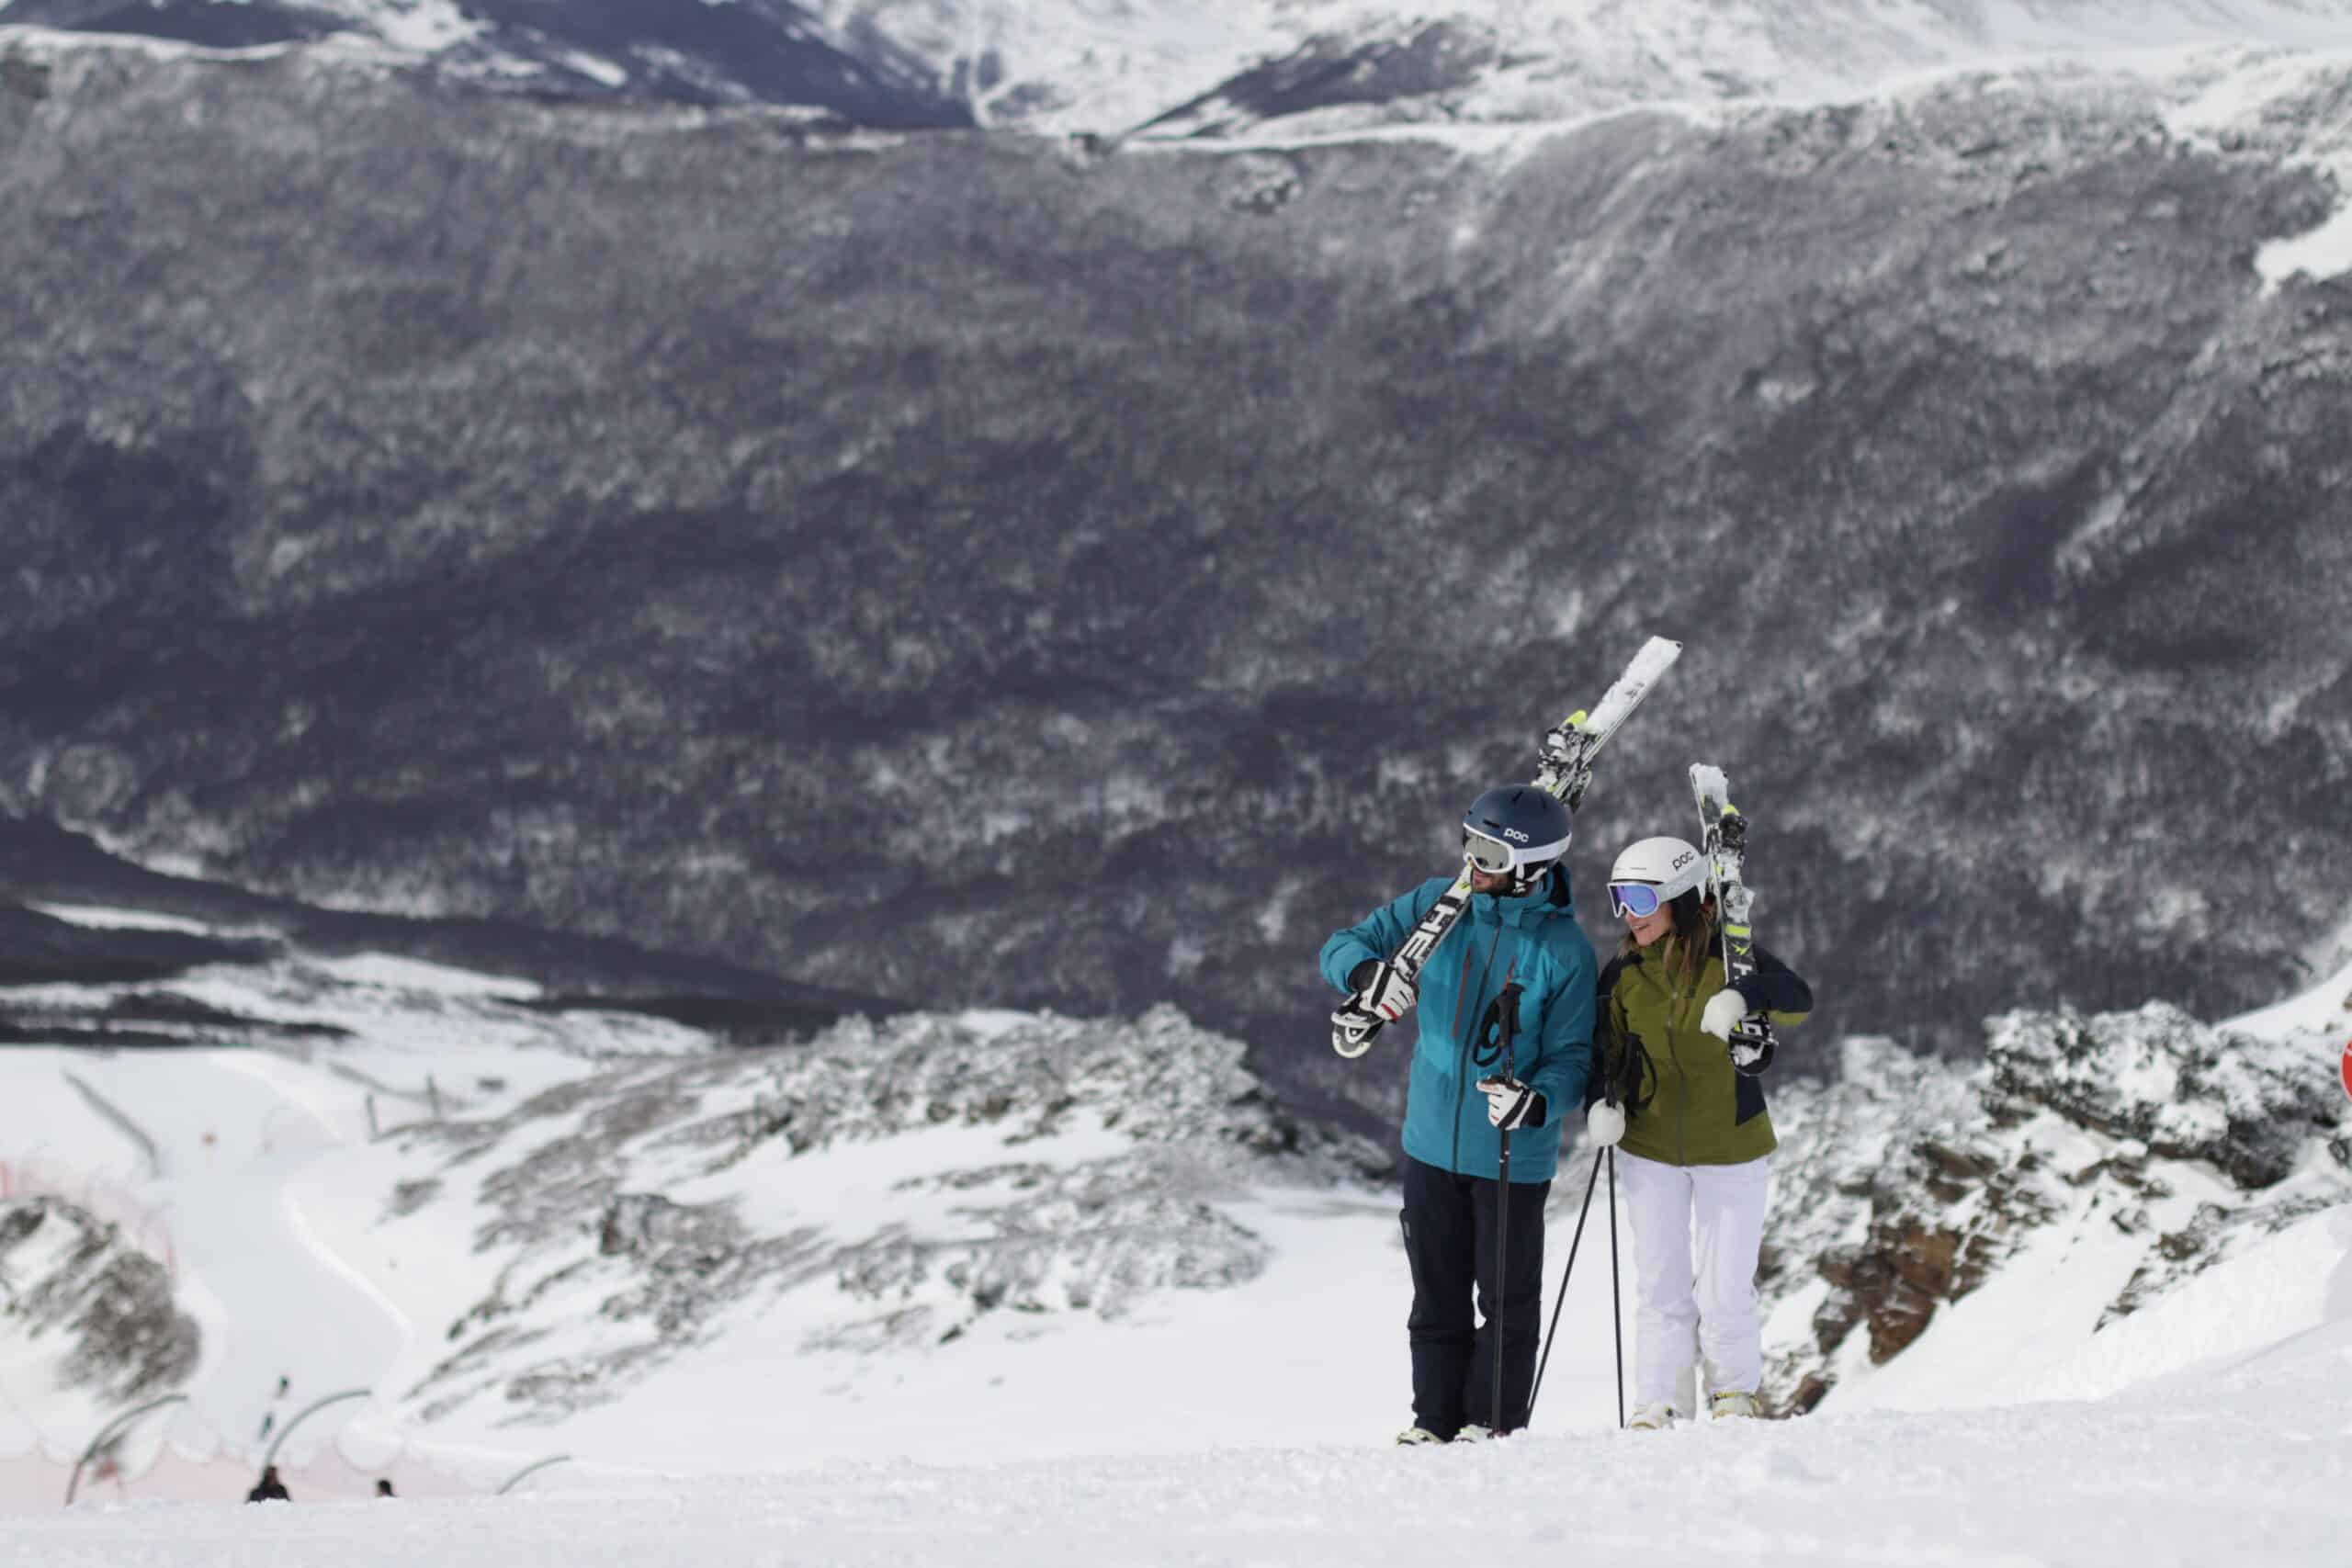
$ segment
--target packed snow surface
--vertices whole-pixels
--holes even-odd
[[[1476,1551],[1507,1560],[1815,1568],[1826,1562],[2152,1565],[2255,1561],[2278,1568],[2341,1564],[2352,1522],[2352,1216],[2340,1213],[2297,1241],[2293,1270],[2334,1303],[2331,1316],[2283,1344],[2250,1347],[2191,1380],[2100,1402],[2051,1402],[1969,1413],[1877,1414],[1636,1434],[1592,1430],[1533,1432],[1498,1445],[1433,1450],[1385,1448],[1376,1440],[1001,1463],[981,1441],[954,1464],[842,1462],[717,1478],[553,1470],[535,1493],[479,1500],[129,1506],[7,1521],[0,1533],[12,1560],[60,1568],[243,1568],[253,1562],[505,1568],[596,1562],[695,1568],[775,1568],[796,1563],[1014,1562],[1049,1568],[1126,1562],[1422,1568]],[[1281,1434],[1300,1408],[1269,1398],[1222,1411],[1235,1433]],[[1122,1409],[1141,1427],[1163,1416],[1135,1384],[1113,1378],[1077,1399]],[[1347,1378],[1395,1376],[1395,1367],[1364,1367]]]
[[[775,1087],[825,1079],[824,1056],[890,1064],[897,1100],[794,1091],[794,1134],[736,1145],[695,1134],[774,1117],[734,1054],[644,1020],[530,1012],[510,985],[424,964],[292,959],[274,969],[198,972],[175,988],[247,1015],[331,1019],[346,1033],[317,1046],[101,1053],[35,1048],[0,1052],[0,1150],[15,1176],[167,1242],[180,1299],[203,1325],[202,1358],[180,1404],[133,1430],[120,1474],[85,1476],[74,1508],[58,1508],[74,1459],[115,1410],[54,1381],[55,1353],[0,1330],[0,1562],[126,1565],[616,1563],[726,1568],[820,1562],[1413,1564],[1488,1549],[1509,1557],[1697,1563],[2340,1564],[2352,1529],[2352,1203],[2322,1207],[2244,1245],[2134,1313],[2087,1331],[2144,1247],[2062,1225],[1944,1314],[1919,1343],[1803,1419],[1618,1431],[1608,1204],[1600,1203],[1567,1284],[1532,1429],[1498,1445],[1399,1450],[1388,1439],[1408,1420],[1404,1270],[1391,1192],[1299,1156],[1212,1144],[1235,1181],[1185,1187],[1186,1202],[1218,1216],[1186,1236],[1244,1236],[1263,1257],[1214,1289],[1151,1285],[1113,1313],[1054,1295],[1102,1279],[1051,1273],[1021,1301],[910,1337],[892,1326],[909,1314],[971,1305],[934,1272],[867,1302],[851,1288],[857,1269],[1008,1186],[1124,1213],[1102,1162],[1186,1173],[1193,1128],[1272,1130],[1235,1066],[1170,1011],[1115,1028],[991,1011],[851,1032],[761,1063]],[[637,1330],[611,1314],[616,1247],[593,1206],[516,1248],[517,1211],[492,1201],[567,1140],[605,1124],[614,1166],[676,1177],[663,1195],[689,1210],[740,1177],[740,1211],[762,1235],[796,1224],[864,1238],[841,1268],[763,1286],[574,1404],[446,1393],[446,1364],[473,1357],[512,1377]],[[309,1422],[282,1450],[294,1504],[238,1504],[277,1419],[346,1388],[372,1391]],[[1570,1156],[1555,1187],[1545,1277],[1549,1317],[1590,1162]],[[1085,1084],[1053,1065],[1074,1042],[1095,1058]],[[1035,1103],[974,1120],[1009,1084]],[[1001,1050],[1032,1076],[973,1077]],[[668,1120],[607,1123],[615,1108],[660,1106]],[[534,1318],[506,1290],[571,1303]],[[397,1478],[397,1502],[367,1498],[376,1474]]]

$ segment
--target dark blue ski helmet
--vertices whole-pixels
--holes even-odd
[[[1463,818],[1465,858],[1480,871],[1511,874],[1513,894],[1530,892],[1568,849],[1572,837],[1572,818],[1566,806],[1555,796],[1531,784],[1511,784],[1488,790],[1473,803]]]

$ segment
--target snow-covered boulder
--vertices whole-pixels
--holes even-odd
[[[2343,1097],[2335,1083],[2299,1047],[2210,1028],[2169,1003],[2153,1002],[2134,1011],[2109,1013],[2090,1019],[2070,1011],[2017,1010],[1992,1021],[1987,1055],[1987,1107],[2023,1116],[2045,1108],[2088,1130],[2143,1144],[2155,1156],[2212,1163],[2244,1189],[2266,1188],[2288,1177],[2315,1134],[2336,1127]]]

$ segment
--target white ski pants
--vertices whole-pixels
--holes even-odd
[[[1760,1325],[1755,1280],[1770,1185],[1770,1157],[1733,1165],[1674,1166],[1620,1152],[1618,1163],[1633,1238],[1636,1285],[1634,1404],[1671,1404],[1688,1415],[1696,1411],[1690,1374],[1703,1359],[1704,1394],[1732,1391],[1755,1393],[1761,1376]]]

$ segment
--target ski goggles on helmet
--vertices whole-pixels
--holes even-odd
[[[1518,857],[1512,846],[1499,839],[1465,829],[1464,838],[1464,857],[1474,869],[1491,874],[1510,874],[1517,868]]]
[[[1656,914],[1663,905],[1657,885],[1641,882],[1611,882],[1607,887],[1612,915],[1618,918],[1645,918]]]

